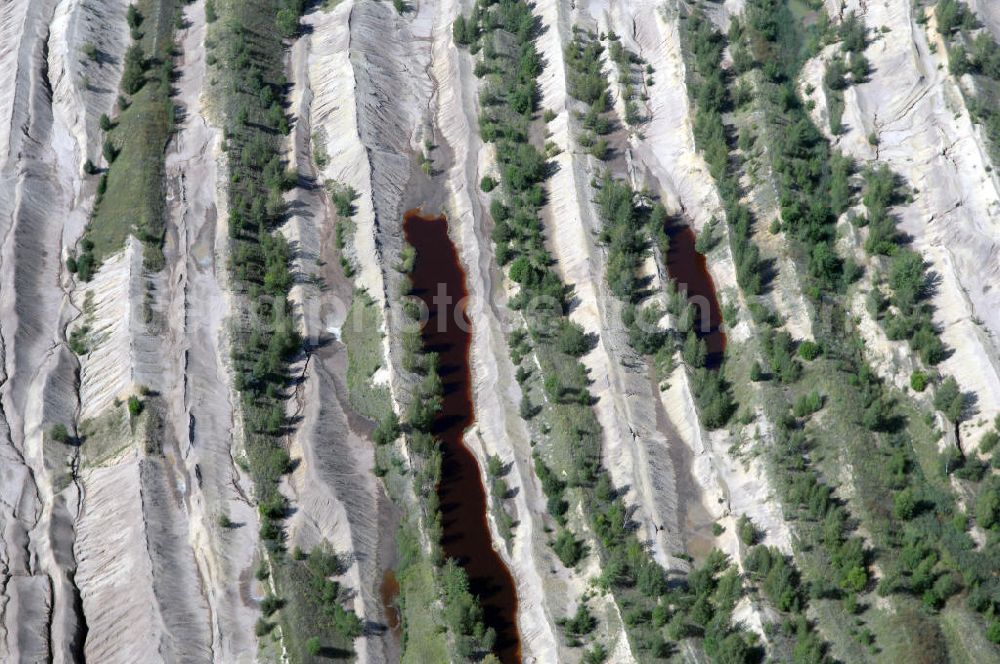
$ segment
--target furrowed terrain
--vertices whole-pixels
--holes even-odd
[[[1000,177],[1000,8],[988,0],[317,0],[8,0],[0,8],[0,662],[650,662],[1000,662]]]

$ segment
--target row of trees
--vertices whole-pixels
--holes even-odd
[[[983,124],[990,146],[990,152],[994,160],[1000,158],[1000,113],[992,99],[1000,85],[1000,47],[988,30],[983,29],[973,37],[972,31],[983,28],[969,7],[960,0],[940,0],[935,9],[937,29],[949,46],[950,71],[957,76],[968,74],[980,77],[975,95],[962,87],[970,113],[975,120]],[[984,93],[983,88],[989,89]]]
[[[948,488],[947,478],[928,478],[914,455],[914,442],[903,427],[906,423],[897,402],[863,359],[863,342],[854,331],[844,336],[845,318],[836,297],[823,302],[834,315],[816,329],[827,356],[838,363],[838,370],[848,376],[852,390],[840,394],[831,404],[842,414],[859,413],[862,426],[877,433],[870,441],[847,445],[859,498],[857,502],[869,533],[873,533],[884,577],[877,587],[880,594],[899,592],[915,595],[931,610],[936,610],[951,596],[967,587],[971,606],[990,615],[997,607],[997,585],[987,572],[998,556],[992,545],[977,553],[968,535],[966,521]],[[870,172],[866,200],[873,222],[869,251],[881,249],[893,255],[888,279],[897,308],[913,311],[926,295],[926,279],[921,259],[896,246],[897,240],[886,210],[891,203],[895,186],[887,171]],[[838,516],[837,506],[830,507],[829,490],[801,473],[809,471],[810,435],[799,435],[791,419],[783,421],[787,475],[799,474],[789,495],[807,508],[811,519],[823,516],[824,532],[831,522],[847,524],[846,512]],[[852,536],[827,552],[833,565],[839,572],[839,585],[844,593],[862,588],[862,575],[853,571],[862,568],[869,555]],[[940,385],[936,404],[956,419],[960,414],[961,393],[952,379]],[[950,463],[954,455],[944,455],[942,471],[959,475],[968,463]],[[929,361],[937,355],[932,342],[926,341]],[[763,10],[768,2],[754,0],[755,10]],[[847,601],[847,609],[854,610],[858,603]],[[817,533],[817,537],[829,538],[827,532]]]
[[[694,11],[687,20],[685,36],[693,55],[693,71],[689,85],[695,108],[694,135],[699,149],[703,154],[722,199],[729,228],[729,237],[739,286],[749,297],[762,292],[763,282],[759,250],[751,239],[754,221],[751,211],[742,201],[742,191],[739,181],[739,163],[731,155],[723,115],[731,106],[727,86],[727,73],[721,64],[726,41],[701,11]]]
[[[731,47],[739,74],[748,74],[762,61],[770,62],[761,76],[764,83],[784,88],[765,102],[774,103],[779,112],[767,116],[765,122],[781,125],[780,145],[775,147],[781,209],[790,234],[809,246],[810,277],[828,288],[838,288],[839,265],[830,259],[833,211],[813,204],[809,196],[823,195],[824,204],[842,212],[849,204],[850,192],[842,164],[831,167],[820,136],[799,111],[782,62],[797,61],[801,52],[783,0],[759,1],[747,3],[747,26],[735,20],[730,28]],[[868,556],[859,538],[852,536],[846,512],[811,463],[809,442],[787,402],[781,411],[770,414],[777,424],[772,454],[783,506],[798,518],[802,530],[818,529],[821,535],[802,539],[821,543],[823,559],[834,571],[819,594],[853,598],[868,586]],[[740,285],[746,295],[756,295],[761,289],[758,253],[750,238],[750,213],[740,202],[740,163],[730,148],[721,114],[729,105],[728,82],[720,63],[726,40],[696,11],[688,21],[684,35],[691,45],[697,82],[692,91],[696,107],[696,140],[706,156],[725,203]],[[826,646],[805,615],[809,596],[801,589],[799,575],[791,561],[773,549],[753,545],[744,566],[750,580],[779,610],[792,614],[784,624],[797,662],[829,662]],[[788,332],[773,330],[774,317],[757,306],[753,318],[761,326],[760,343],[768,371],[757,361],[751,368],[752,380],[770,379],[787,386],[796,384],[804,373],[800,358],[814,360],[821,354],[816,344],[804,345],[801,353]],[[803,396],[797,410],[804,418],[824,403],[817,393]],[[750,256],[756,277],[739,276],[741,256]],[[755,543],[758,535],[745,524],[740,533],[747,547]],[[752,93],[739,95],[745,101],[752,99]]]
[[[361,633],[361,620],[343,605],[349,596],[330,577],[338,574],[336,557],[326,550],[315,550],[304,560],[286,553],[283,521],[289,512],[287,502],[278,487],[281,477],[293,467],[284,441],[289,428],[284,409],[288,395],[288,363],[301,352],[301,341],[287,295],[292,284],[290,247],[278,230],[286,216],[283,194],[297,182],[294,172],[287,171],[281,159],[282,138],[290,132],[284,99],[287,82],[284,73],[285,44],[282,38],[296,34],[304,0],[253,0],[241,3],[210,3],[205,10],[212,26],[209,40],[215,80],[225,118],[223,143],[229,168],[228,220],[231,248],[230,270],[239,293],[231,349],[245,425],[245,445],[261,521],[260,536],[269,549],[275,572],[275,586],[286,597],[268,608],[281,611],[286,627],[283,633],[290,656],[297,662],[315,656],[326,646],[349,647],[352,639]]]
[[[480,0],[470,16],[455,27],[456,42],[467,41],[471,51],[483,55],[475,70],[484,80],[480,99],[484,107],[480,122],[483,139],[495,143],[500,164],[501,185],[492,191],[491,214],[498,226],[494,237],[499,262],[510,265],[510,276],[520,284],[522,294],[511,303],[516,307],[542,295],[555,306],[525,313],[525,320],[538,364],[545,402],[538,420],[547,444],[537,446],[536,472],[542,480],[552,515],[563,524],[571,490],[582,498],[583,510],[598,541],[597,553],[605,565],[604,583],[630,612],[626,624],[634,649],[644,657],[665,655],[669,650],[664,633],[666,614],[655,624],[651,618],[656,606],[664,604],[665,581],[663,573],[636,538],[628,520],[628,508],[616,493],[601,465],[601,430],[591,407],[586,371],[575,356],[586,349],[578,333],[559,321],[565,320],[565,287],[551,269],[552,258],[545,247],[539,209],[545,200],[542,183],[549,172],[540,154],[529,144],[527,127],[534,121],[534,105],[519,104],[519,99],[537,97],[535,77],[541,69],[534,44],[536,22],[527,2]],[[695,625],[685,635],[709,634],[705,648],[740,653],[748,648],[745,636],[731,626],[727,606],[717,609],[705,598],[700,619],[713,622],[709,629]],[[582,120],[598,129],[607,103],[606,85],[592,85],[595,72],[591,66],[597,47],[584,44],[579,55],[589,63],[573,76],[579,92],[596,104]],[[553,542],[565,564],[575,564],[582,552],[579,541],[572,533],[562,530]],[[570,642],[577,644],[592,624],[585,611],[565,621]]]

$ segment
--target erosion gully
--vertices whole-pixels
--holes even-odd
[[[708,354],[706,360],[706,367],[714,369],[719,368],[724,357],[727,339],[722,327],[723,319],[714,281],[708,269],[706,257],[696,250],[696,235],[690,226],[676,219],[670,219],[664,227],[669,239],[669,245],[667,253],[667,268],[669,276],[676,282],[680,290],[686,290],[688,301],[694,304],[700,311],[695,324],[695,333],[706,342]],[[707,307],[708,326],[701,324],[706,315],[705,307]]]
[[[440,442],[442,454],[442,473],[438,489],[443,529],[442,545],[446,556],[457,560],[468,574],[471,592],[479,597],[487,627],[492,627],[497,633],[496,653],[504,664],[520,663],[520,640],[516,623],[517,599],[513,577],[493,547],[487,520],[487,500],[477,460],[463,442],[464,431],[475,422],[470,367],[471,324],[462,307],[456,307],[467,295],[465,275],[449,235],[446,217],[425,215],[417,208],[404,214],[404,237],[416,250],[416,261],[411,277],[415,294],[428,306],[429,317],[421,332],[425,351],[438,353],[440,375],[444,390],[442,408],[435,420],[433,432]],[[449,300],[435,302],[435,296],[442,288]]]

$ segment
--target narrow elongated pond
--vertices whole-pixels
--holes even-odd
[[[429,311],[429,318],[422,331],[424,349],[439,354],[439,371],[444,388],[443,405],[435,420],[433,432],[440,442],[442,451],[442,477],[438,490],[442,515],[442,545],[446,556],[457,560],[467,572],[472,592],[480,598],[487,625],[497,632],[497,653],[505,664],[520,662],[520,641],[516,623],[517,599],[514,582],[505,564],[493,548],[486,515],[487,501],[476,457],[463,444],[464,431],[475,422],[469,361],[472,325],[459,305],[467,296],[465,276],[455,248],[448,235],[446,218],[421,215],[420,210],[409,210],[404,217],[405,238],[416,250],[416,262],[411,276],[415,295],[424,301]]]
[[[718,368],[723,360],[726,347],[726,336],[722,328],[723,319],[714,281],[708,269],[706,257],[696,250],[696,236],[691,226],[675,220],[669,220],[665,226],[665,230],[669,238],[667,265],[669,276],[677,282],[678,288],[687,292],[688,301],[698,307],[700,314],[695,323],[695,331],[706,343],[708,354],[705,364],[710,368]]]

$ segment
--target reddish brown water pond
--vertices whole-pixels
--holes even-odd
[[[398,639],[401,633],[401,619],[398,608],[395,606],[399,591],[399,585],[393,570],[387,570],[384,574],[379,590],[388,628],[393,635]]]
[[[411,276],[415,293],[429,308],[429,318],[422,331],[424,349],[439,354],[439,371],[444,388],[443,405],[435,420],[433,432],[440,441],[442,452],[442,475],[438,490],[442,516],[442,545],[446,556],[457,560],[466,571],[473,594],[479,597],[487,627],[492,627],[497,633],[496,653],[505,664],[520,662],[520,641],[516,623],[517,599],[513,579],[499,555],[493,548],[486,515],[487,501],[476,457],[464,446],[463,433],[474,421],[469,355],[472,328],[463,308],[457,308],[467,295],[465,276],[455,248],[449,238],[446,218],[421,215],[420,210],[409,210],[404,216],[405,239],[416,249],[416,262]],[[444,293],[446,298],[435,297]]]
[[[721,364],[726,349],[726,336],[721,328],[723,319],[714,282],[707,266],[706,257],[696,250],[696,236],[689,225],[672,220],[667,222],[665,230],[669,238],[667,265],[669,276],[676,281],[678,288],[687,292],[688,301],[693,303],[700,311],[695,323],[695,332],[705,340],[708,352],[706,363],[709,368],[718,368]]]

